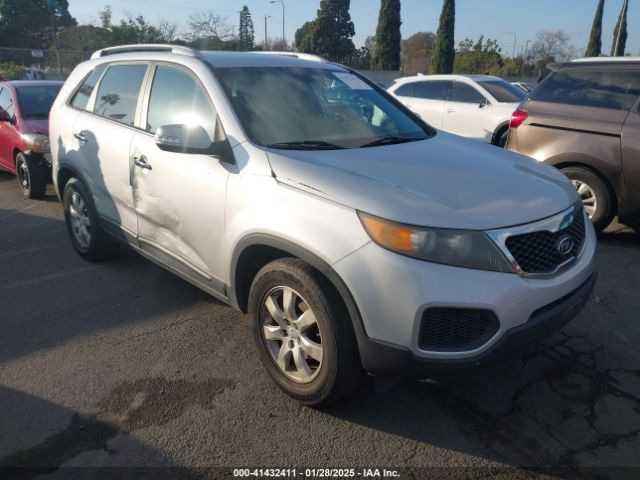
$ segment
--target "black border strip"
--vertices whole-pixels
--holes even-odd
[[[603,132],[588,130],[564,127],[552,125],[548,125],[536,123],[531,123],[530,126],[538,127],[541,128],[554,129],[558,130],[574,132],[579,133],[584,133],[617,138],[621,138],[621,134]]]

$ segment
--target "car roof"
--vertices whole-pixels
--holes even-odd
[[[426,75],[418,74],[420,75],[399,78],[394,81],[397,83],[401,83],[417,81],[446,80],[454,80],[469,79],[475,81],[485,81],[496,80],[500,79],[499,77],[487,75],[469,74],[448,74]]]
[[[570,63],[615,63],[640,62],[640,57],[636,56],[623,56],[621,57],[589,57],[577,59],[574,60]]]
[[[5,84],[9,84],[15,87],[26,87],[49,86],[61,86],[65,83],[63,81],[45,80],[14,80],[10,81],[4,81],[0,83]]]
[[[143,60],[153,54],[171,55],[177,57],[202,59],[217,68],[232,67],[249,67],[253,66],[268,67],[306,67],[338,69],[344,67],[328,62],[319,56],[295,52],[279,52],[275,51],[257,52],[211,51],[201,51],[187,46],[164,44],[138,44],[134,45],[124,45],[102,49],[95,52],[91,55],[91,60],[103,59],[107,58],[117,60],[122,55],[127,55],[127,58],[136,58]]]

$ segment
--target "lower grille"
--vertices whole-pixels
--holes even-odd
[[[568,218],[568,226],[556,232],[541,231],[509,237],[506,241],[506,245],[514,258],[525,273],[552,273],[562,264],[576,257],[580,252],[584,243],[586,234],[583,211],[581,207]],[[562,250],[560,243],[568,239],[571,243],[571,247],[566,252]]]
[[[489,310],[441,308],[432,308],[425,311],[422,317],[419,336],[419,348],[423,350],[436,351],[467,351],[480,347],[496,334],[499,328],[499,322],[495,314]]]

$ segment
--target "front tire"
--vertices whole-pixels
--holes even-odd
[[[45,194],[48,175],[47,170],[37,159],[20,152],[16,157],[16,175],[24,196],[31,199],[41,199]]]
[[[332,403],[357,389],[363,375],[351,319],[341,299],[333,286],[317,271],[300,259],[284,258],[269,263],[258,272],[252,284],[249,297],[249,313],[255,340],[262,362],[272,379],[285,393],[306,405],[315,407]]]
[[[90,261],[97,261],[104,260],[113,256],[117,247],[115,241],[100,227],[98,214],[88,189],[78,178],[72,178],[66,183],[63,194],[63,206],[67,230],[73,245],[78,254]]]
[[[592,222],[596,231],[602,231],[609,225],[615,216],[614,201],[611,191],[600,177],[592,171],[586,168],[580,167],[569,167],[561,170],[571,181],[580,196],[585,212]]]

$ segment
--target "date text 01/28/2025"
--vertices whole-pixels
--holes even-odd
[[[400,478],[400,473],[396,470],[391,469],[369,468],[363,468],[359,469],[349,468],[345,469],[337,468],[307,468],[303,469],[289,468],[257,468],[251,469],[249,468],[233,469],[233,477],[273,478],[355,478],[359,477],[364,478]]]

